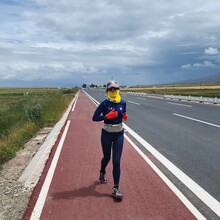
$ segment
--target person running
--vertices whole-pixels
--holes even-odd
[[[128,115],[126,112],[126,102],[121,99],[119,85],[115,80],[109,80],[106,86],[106,90],[108,98],[101,102],[95,111],[93,117],[93,121],[103,121],[104,119],[104,124],[101,133],[101,142],[103,154],[103,157],[101,161],[101,167],[100,171],[99,180],[102,184],[107,182],[106,175],[106,168],[111,158],[111,150],[112,148],[113,174],[113,178],[114,182],[113,193],[112,192],[113,197],[121,199],[123,196],[119,188],[120,172],[120,162],[123,148],[124,138],[124,131],[122,123],[123,120],[128,120]]]

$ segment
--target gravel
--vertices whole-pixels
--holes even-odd
[[[47,136],[49,134],[53,127],[45,127],[38,132],[38,134],[25,144],[24,148],[17,153],[15,158],[7,162],[0,171],[0,220],[21,220],[24,213],[28,204],[33,189],[25,187],[23,182],[18,181],[20,176],[43,143]]]

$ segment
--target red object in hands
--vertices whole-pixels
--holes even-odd
[[[118,112],[113,109],[113,110],[108,113],[108,115],[107,113],[105,117],[108,119],[113,119],[118,117]]]
[[[123,114],[123,118],[126,122],[128,119],[128,114],[126,113]]]

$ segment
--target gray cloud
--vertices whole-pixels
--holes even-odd
[[[56,84],[71,85],[89,83],[103,84],[111,77],[116,78],[122,84],[147,84],[171,82],[217,73],[219,69],[219,60],[220,36],[219,19],[220,1],[209,2],[202,0],[180,2],[176,0],[165,2],[161,0],[156,1],[142,0],[133,1],[97,0],[92,1],[84,0],[79,1],[73,0],[35,0],[25,1],[4,1],[0,3],[1,20],[0,29],[0,79],[14,81],[18,79],[22,81],[43,81]]]

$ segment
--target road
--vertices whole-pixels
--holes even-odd
[[[122,201],[114,200],[111,195],[113,183],[112,176],[112,165],[110,163],[107,169],[107,176],[108,180],[107,184],[100,184],[97,179],[99,174],[100,162],[102,155],[100,143],[100,131],[102,127],[102,122],[93,122],[91,119],[96,107],[87,95],[82,91],[80,91],[64,126],[53,148],[42,175],[32,195],[28,206],[22,220],[32,219],[51,220],[69,219],[73,220],[90,219],[166,219],[170,220],[185,219],[189,220],[198,219],[218,219],[218,216],[201,209],[190,202],[154,164],[154,158],[150,155],[146,156],[128,136],[132,131],[127,132],[130,128],[125,126],[126,130],[125,140],[121,164],[122,170],[120,184],[124,197]],[[129,119],[132,120],[132,112]]]
[[[214,203],[219,206],[220,196],[220,111],[220,106],[188,102],[181,102],[177,101],[160,99],[156,98],[140,97],[122,94],[122,98],[127,101],[127,111],[129,115],[129,120],[126,124],[166,158],[198,185],[214,198]],[[98,90],[86,91],[99,102],[106,98],[106,93]],[[193,197],[192,194],[196,193],[197,188],[192,187],[192,193],[188,193],[188,197]],[[201,193],[202,200],[208,199],[202,191]],[[184,187],[180,186],[183,191],[188,191]],[[198,203],[195,198],[195,203]],[[214,206],[212,203],[210,206]],[[180,179],[180,181],[185,181]]]

